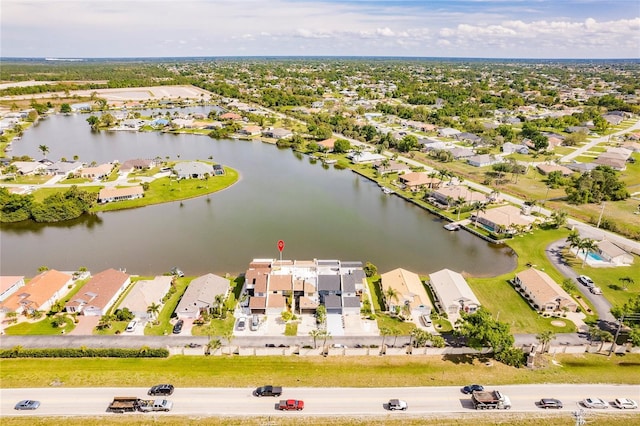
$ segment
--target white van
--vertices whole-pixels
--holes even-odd
[[[135,320],[133,320],[129,322],[126,328],[126,332],[133,332],[135,329],[137,325],[137,321]]]

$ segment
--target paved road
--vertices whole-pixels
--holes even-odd
[[[636,129],[640,128],[640,120],[637,120],[633,125],[629,127],[609,135],[595,138],[590,140],[585,144],[578,148],[572,152],[562,157],[559,161],[562,162],[568,162],[581,155],[596,145],[600,143],[608,142],[612,136],[616,136],[631,132]]]
[[[387,414],[397,417],[428,414],[453,415],[467,414],[488,415],[488,413],[474,411],[469,396],[462,394],[459,387],[369,388],[285,388],[281,398],[301,399],[306,403],[303,413],[277,411],[274,406],[280,398],[257,398],[252,395],[253,388],[178,388],[169,398],[174,404],[174,409],[169,413],[158,413],[154,415],[258,416],[315,416],[340,415],[381,417]],[[62,415],[71,416],[120,415],[105,412],[114,396],[124,396],[145,397],[148,388],[46,388],[0,389],[0,412],[2,416],[43,416]],[[537,407],[535,402],[544,397],[559,398],[565,406],[560,411],[569,413],[578,409],[580,400],[587,397],[598,397],[608,401],[622,397],[638,399],[640,395],[640,387],[631,385],[514,385],[494,387],[510,397],[512,404],[511,412],[534,413],[542,415],[551,413]],[[392,398],[407,400],[409,408],[406,412],[389,413],[385,408],[385,403]],[[17,411],[12,408],[21,399],[35,399],[42,403],[37,411]],[[492,416],[500,416],[502,412],[492,412]],[[619,412],[610,407],[606,412]],[[634,414],[640,416],[640,410],[635,410]],[[486,389],[494,389],[493,385]]]

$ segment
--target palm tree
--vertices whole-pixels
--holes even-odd
[[[154,302],[152,304],[148,306],[147,311],[147,312],[153,319],[157,319],[157,317],[159,313],[161,305],[158,304]]]
[[[42,152],[43,157],[45,157],[48,152],[50,152],[50,148],[46,145],[42,144],[44,145],[39,145],[38,149]]]
[[[597,246],[596,242],[592,239],[588,238],[584,238],[583,240],[582,238],[579,248],[580,249],[584,250],[584,256],[582,264],[582,268],[583,267],[590,252],[596,250]]]
[[[326,342],[327,340],[332,338],[331,333],[325,329],[322,330],[321,329],[318,337],[324,338],[323,339],[323,349],[326,345]]]
[[[207,356],[209,353],[214,352],[222,347],[222,342],[218,339],[210,339],[210,340],[206,347],[206,352]]]
[[[309,335],[313,338],[314,349],[318,348],[317,347],[317,338],[322,336],[322,330],[316,329],[314,329],[309,332]]]
[[[217,316],[221,318],[223,317],[224,302],[224,298],[225,299],[223,294],[219,294],[214,297],[215,311],[217,312]]]
[[[476,212],[475,222],[474,224],[476,228],[477,226],[478,220],[480,212],[486,212],[486,207],[484,203],[480,202],[475,202],[472,207],[472,210]]]
[[[577,230],[572,230],[567,237],[567,241],[569,244],[570,249],[579,246],[581,239],[579,234]]]
[[[536,338],[540,343],[542,345],[541,352],[544,353],[548,351],[548,345],[555,336],[555,335],[554,331],[547,330],[540,333],[536,336]]]
[[[632,285],[635,284],[635,280],[632,278],[628,276],[623,277],[619,278],[619,281],[623,283],[623,290],[627,290],[628,286],[628,285]]]
[[[228,349],[229,353],[230,356],[231,354],[231,342],[233,339],[234,338],[233,331],[232,329],[228,329],[224,331],[222,336],[227,342]]]
[[[384,338],[382,338],[381,348],[384,347],[386,337],[392,334],[392,330],[390,328],[386,327],[382,327],[378,330],[380,331],[380,335]]]
[[[461,220],[460,219],[460,215],[462,207],[466,202],[466,198],[459,195],[455,201],[455,205],[457,206],[457,221]]]
[[[391,305],[391,301],[392,299],[396,301],[396,303],[399,299],[399,295],[398,291],[391,287],[388,287],[386,291],[385,292],[385,296],[387,304],[387,311]]]

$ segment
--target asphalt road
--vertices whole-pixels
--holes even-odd
[[[384,405],[390,398],[399,398],[407,401],[409,407],[406,412],[392,412],[393,416],[473,413],[489,415],[486,411],[477,412],[472,406],[469,396],[462,394],[459,387],[420,387],[416,388],[285,388],[282,396],[274,398],[268,397],[259,398],[252,395],[253,388],[178,388],[168,399],[173,400],[174,408],[170,413],[155,413],[155,415],[252,416],[316,416],[339,415],[380,417],[388,413]],[[68,416],[123,415],[105,412],[114,396],[130,396],[153,399],[146,396],[147,388],[30,388],[26,389],[0,389],[0,416],[7,416]],[[548,412],[536,406],[536,401],[543,397],[559,398],[564,404],[562,411],[569,413],[580,408],[579,401],[587,397],[597,397],[609,401],[622,397],[640,399],[640,387],[629,385],[544,385],[521,385],[501,386],[496,388],[510,397],[512,404],[511,412]],[[301,399],[306,403],[303,413],[277,411],[275,407],[280,399]],[[40,408],[34,411],[15,411],[13,406],[22,399],[35,399],[41,402]],[[597,411],[618,412],[618,409],[611,408]],[[500,411],[492,411],[490,415],[495,417],[500,416]],[[484,389],[493,390],[494,386],[488,386]],[[640,415],[640,410],[634,410],[635,414]],[[141,416],[151,414],[136,413]]]

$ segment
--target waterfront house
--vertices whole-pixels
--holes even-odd
[[[21,175],[31,175],[44,173],[46,170],[46,165],[40,162],[30,161],[16,161],[10,164],[16,167],[17,173]]]
[[[228,296],[230,289],[230,283],[228,279],[210,273],[192,280],[185,291],[178,305],[175,310],[175,313],[179,319],[197,319],[203,313],[208,312],[213,308],[217,307],[216,302],[216,296],[221,295],[225,301]]]
[[[141,185],[138,185],[120,188],[108,187],[100,190],[98,196],[97,203],[105,203],[118,201],[131,200],[141,198],[144,196],[144,191]]]
[[[219,119],[222,120],[236,121],[242,119],[242,116],[239,114],[232,112],[228,112],[219,116]]]
[[[43,272],[32,279],[25,285],[19,287],[2,302],[0,310],[7,312],[12,312],[30,314],[36,311],[48,312],[53,305],[70,290],[70,286],[73,282],[72,275],[52,269]]]
[[[82,162],[68,162],[58,161],[50,165],[46,168],[46,172],[49,174],[61,176],[75,175],[75,174],[79,173],[83,166]]]
[[[391,271],[381,274],[381,288],[387,310],[393,312],[397,310],[401,310],[408,305],[411,315],[415,318],[425,314],[429,316],[432,310],[432,306],[426,290],[418,275],[402,268],[398,268]],[[389,289],[393,289],[394,297],[389,297]]]
[[[147,159],[132,159],[126,161],[120,166],[119,173],[122,174],[129,173],[135,170],[144,170],[152,168],[156,166],[155,160]]]
[[[87,316],[101,316],[106,314],[124,291],[130,283],[130,276],[124,272],[110,268],[93,276],[65,306],[67,312],[74,313],[80,313]]]
[[[144,319],[148,319],[152,316],[147,311],[149,306],[153,304],[162,305],[164,297],[170,289],[173,276],[157,276],[151,280],[140,280],[135,282],[131,290],[120,304],[119,308],[126,308],[134,314],[136,318]]]
[[[213,176],[213,165],[202,162],[196,161],[190,161],[188,162],[181,162],[176,164],[173,168],[174,172],[177,176],[178,179],[188,179],[192,178],[197,179],[202,179],[206,176]]]
[[[405,174],[411,172],[410,166],[405,163],[392,160],[389,160],[388,164],[384,166],[383,161],[374,162],[373,167],[382,175],[393,173]]]
[[[530,268],[516,274],[514,280],[514,284],[516,288],[533,308],[538,311],[549,312],[557,312],[566,311],[575,312],[578,306],[568,293],[561,288],[549,275],[544,272],[534,268]]]
[[[262,133],[265,137],[275,139],[285,139],[289,138],[293,136],[293,132],[287,129],[279,128],[269,128],[271,129],[266,129],[262,131]]]
[[[470,220],[482,224],[488,231],[496,233],[515,233],[518,226],[524,231],[529,230],[536,218],[522,214],[522,210],[517,207],[509,205],[506,205],[486,210],[485,212],[479,211],[472,213]]]
[[[434,198],[437,203],[448,206],[452,205],[460,200],[462,200],[461,204],[465,205],[474,203],[475,202],[487,203],[489,200],[486,194],[472,190],[465,186],[458,185],[456,186],[442,186],[430,192],[430,197]]]
[[[24,276],[0,276],[0,302],[5,300],[19,289],[25,285]]]
[[[321,147],[327,152],[332,152],[334,148],[336,140],[335,138],[329,138],[316,143]]]
[[[398,179],[404,186],[404,187],[412,192],[417,192],[425,188],[438,188],[442,181],[439,179],[434,177],[430,177],[427,173],[419,172],[411,172],[399,176]]]
[[[366,151],[359,153],[353,151],[346,155],[354,164],[359,164],[372,163],[384,160],[388,158],[383,155]]]
[[[80,175],[82,178],[95,179],[102,179],[108,177],[111,172],[113,168],[113,164],[109,163],[104,163],[106,164],[101,164],[95,167],[85,167],[80,170]]]
[[[473,313],[480,307],[480,303],[475,295],[462,275],[454,271],[447,269],[443,269],[429,275],[429,283],[436,301],[436,305],[442,313],[447,313],[449,320],[453,325],[460,315],[460,311],[467,313]]]

